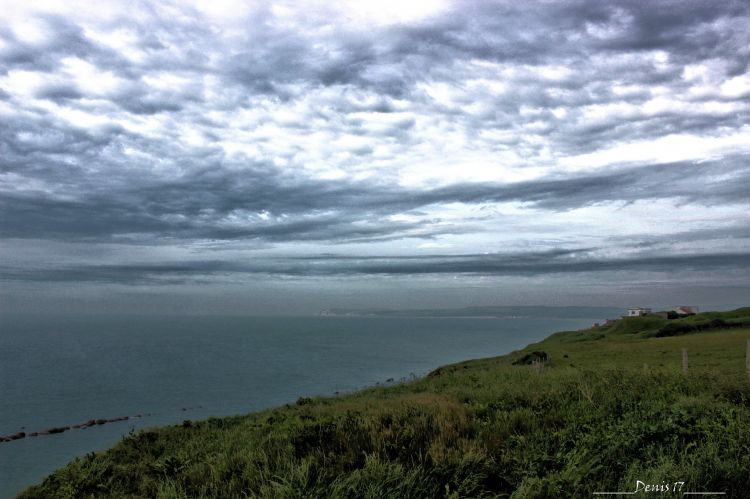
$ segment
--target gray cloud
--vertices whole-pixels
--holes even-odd
[[[419,257],[393,257],[325,256],[279,259],[267,259],[252,263],[231,262],[216,260],[187,261],[175,263],[67,266],[63,268],[33,269],[3,268],[0,272],[0,279],[7,281],[52,281],[99,282],[135,284],[177,283],[200,282],[210,276],[230,275],[235,276],[248,276],[253,274],[313,277],[376,275],[396,276],[403,275],[442,275],[533,276],[551,274],[575,274],[597,272],[650,272],[683,274],[693,272],[718,271],[749,267],[750,253],[722,253],[656,256],[641,255],[627,258],[597,258],[591,255],[591,248],[574,250],[555,250],[514,254],[448,255],[427,255]]]
[[[50,266],[41,259],[3,269],[4,279],[20,282],[66,281],[140,283],[191,282],[227,274],[263,274],[283,276],[488,274],[523,276],[618,270],[670,272],[677,268],[746,268],[750,168],[747,144],[750,86],[750,3],[703,0],[649,2],[574,0],[527,7],[517,2],[456,2],[450,8],[407,22],[359,25],[339,12],[300,7],[286,20],[265,4],[228,21],[214,20],[189,5],[134,5],[137,15],[123,9],[106,20],[70,14],[38,14],[43,37],[26,37],[13,22],[0,22],[0,237],[45,243],[87,242],[95,261],[85,265]],[[119,264],[97,254],[94,247],[115,241],[145,247],[192,248],[197,258],[163,265],[157,256],[141,265]],[[250,244],[283,254],[322,254],[336,247],[351,253],[304,263],[290,256],[264,257],[249,266],[253,253],[221,259],[228,246]],[[619,147],[655,144],[666,143],[657,154],[617,153]],[[715,254],[701,246],[722,238],[732,239],[732,254]],[[428,242],[460,256],[426,255],[414,247]],[[400,257],[362,257],[381,254],[388,243]],[[507,244],[527,249],[517,254],[498,250]],[[691,146],[703,142],[684,154],[669,148]],[[478,255],[478,245],[490,249],[489,256]],[[589,219],[564,218],[575,211]],[[583,258],[581,247],[597,249]],[[72,63],[89,65],[90,75]]]
[[[74,100],[82,98],[84,95],[80,90],[73,85],[66,83],[56,84],[46,85],[36,91],[35,95],[37,98],[53,100],[57,102],[69,100]]]
[[[7,193],[0,201],[0,206],[7,216],[0,220],[0,234],[6,237],[32,237],[41,233],[50,238],[109,238],[120,235],[134,234],[149,238],[160,237],[198,239],[322,240],[339,241],[394,237],[409,237],[415,229],[425,228],[416,236],[424,237],[447,232],[462,232],[459,228],[446,227],[429,219],[414,223],[388,222],[384,217],[401,213],[418,212],[426,207],[450,203],[475,204],[498,202],[519,202],[554,211],[570,210],[599,203],[630,202],[648,199],[675,198],[681,202],[708,205],[746,201],[750,176],[746,155],[714,162],[649,165],[594,174],[506,184],[459,184],[428,190],[407,189],[386,183],[327,181],[288,177],[262,165],[236,172],[214,169],[197,171],[177,179],[128,179],[124,182],[95,179],[91,184],[74,185],[63,199],[39,192]],[[45,145],[50,148],[66,145],[75,151],[81,149],[77,141],[63,136],[57,141]],[[727,175],[733,176],[732,183],[721,180]]]
[[[16,69],[52,72],[59,67],[60,59],[69,56],[75,56],[85,60],[112,63],[121,59],[117,54],[100,46],[87,38],[80,26],[60,16],[50,15],[45,15],[38,18],[44,27],[47,37],[44,42],[35,43],[25,42],[19,39],[14,32],[6,27],[0,28],[0,37],[9,45],[0,52],[0,74]]]

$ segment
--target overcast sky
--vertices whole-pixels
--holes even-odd
[[[368,2],[227,2],[0,1],[0,311],[74,311],[233,313],[308,313],[331,307],[430,307],[528,304],[646,306],[693,304],[704,307],[750,302],[750,3],[744,0],[477,2],[379,0]]]

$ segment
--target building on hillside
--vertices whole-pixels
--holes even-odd
[[[651,315],[661,317],[665,319],[672,320],[694,315],[698,313],[698,307],[694,306],[681,306],[665,311],[660,311],[651,313]]]
[[[635,317],[644,316],[651,313],[651,309],[649,308],[637,307],[636,308],[632,308],[628,309],[628,313],[627,317]]]
[[[682,317],[687,316],[694,315],[698,313],[698,306],[681,306],[674,309],[673,310],[677,315]]]

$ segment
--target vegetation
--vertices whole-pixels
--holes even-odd
[[[664,497],[681,497],[685,491],[721,491],[729,497],[746,497],[750,490],[750,384],[745,368],[745,347],[750,327],[703,328],[718,318],[727,323],[743,322],[750,312],[749,308],[727,313],[710,313],[671,322],[657,317],[625,318],[611,327],[556,334],[513,354],[441,367],[423,379],[390,387],[378,387],[345,396],[299,400],[294,404],[240,417],[220,418],[134,433],[109,450],[77,459],[22,494],[26,497],[212,497],[219,498],[242,497],[420,497],[590,497],[594,491],[634,491],[637,483],[661,485],[686,482],[679,493],[659,493]],[[660,334],[670,324],[702,325],[675,336]],[[688,376],[682,374],[681,349],[688,348],[690,363]]]

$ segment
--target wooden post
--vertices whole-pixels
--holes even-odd
[[[684,375],[688,375],[688,352],[687,348],[682,348],[682,361],[683,373]]]
[[[746,367],[748,375],[748,379],[750,380],[750,339],[747,340],[746,357]]]

